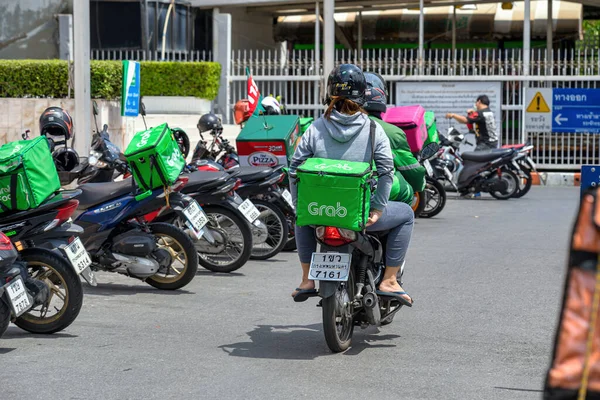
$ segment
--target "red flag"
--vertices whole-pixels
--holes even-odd
[[[249,103],[249,112],[253,115],[260,100],[260,93],[258,87],[253,79],[249,69],[247,66],[247,95]]]

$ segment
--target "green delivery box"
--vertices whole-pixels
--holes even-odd
[[[37,207],[60,188],[60,180],[45,136],[41,136],[31,140],[16,141],[8,143],[0,147],[0,213],[12,210],[26,210]]]
[[[251,117],[246,124],[236,139],[236,145],[241,166],[262,166],[273,167],[279,165],[288,166],[288,161],[292,156],[295,149],[295,143],[299,133],[299,117],[295,115],[263,115],[256,117]]]
[[[438,143],[440,142],[438,134],[436,120],[434,112],[428,111],[424,113],[424,118],[427,129],[428,137],[424,143],[423,147],[430,143]]]
[[[366,227],[370,206],[372,170],[368,162],[356,162],[318,158],[310,158],[301,164],[296,171],[298,192],[296,209],[297,215],[296,225],[301,226],[311,225],[330,226],[358,231],[362,230]]]
[[[134,178],[139,187],[147,193],[157,188],[172,185],[177,179],[186,164],[170,128],[165,123],[156,127],[140,132],[136,133],[126,150],[124,154],[131,167]]]

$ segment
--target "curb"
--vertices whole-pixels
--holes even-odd
[[[578,187],[581,183],[581,173],[571,173],[549,172],[539,172],[541,173],[532,172],[532,185],[549,186],[574,186]]]

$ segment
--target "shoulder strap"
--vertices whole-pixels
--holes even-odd
[[[375,150],[374,145],[375,147],[375,139],[376,125],[375,121],[371,120],[370,123],[370,132],[371,150],[371,154],[370,165],[372,165],[374,161],[374,156]]]

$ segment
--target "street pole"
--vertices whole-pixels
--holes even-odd
[[[74,131],[77,133],[75,137],[75,149],[80,155],[85,156],[89,153],[92,133],[91,128],[91,95],[90,72],[90,0],[74,0],[73,7],[74,49],[74,53],[73,57],[74,63],[75,108],[74,123]]]
[[[530,15],[530,0],[524,0],[524,19],[523,42],[523,75],[529,76],[530,61],[531,49],[531,38]]]
[[[424,0],[420,0],[419,28],[419,39],[418,56],[419,76],[424,74],[424,17]]]
[[[169,22],[170,16],[174,7],[174,0],[172,0],[168,8],[167,12],[163,29],[162,38],[162,45],[161,60],[165,62],[165,55],[166,39],[166,35]]]
[[[362,11],[359,11],[358,14],[358,46],[357,44],[358,50],[358,56],[362,61],[361,52],[362,54],[363,40],[363,28]]]
[[[456,11],[456,7],[454,4],[453,6],[452,29],[452,56],[454,60],[456,57]]]
[[[315,75],[320,75],[321,53],[321,48],[320,25],[320,5],[319,1],[316,1],[315,8],[315,18],[316,16],[315,25],[315,65],[316,63],[315,71]]]
[[[546,75],[552,75],[553,49],[553,0],[548,0],[548,4],[547,31],[547,70]]]
[[[324,52],[323,57],[324,61],[323,66],[323,75],[327,77],[333,69],[335,64],[335,22],[334,18],[335,0],[324,0]]]

